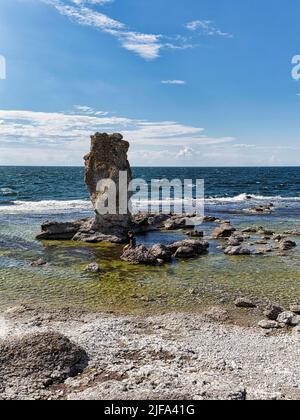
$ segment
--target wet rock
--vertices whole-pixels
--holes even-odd
[[[101,271],[99,265],[96,263],[92,263],[90,264],[85,268],[85,272],[94,273],[99,273]]]
[[[251,299],[247,298],[237,298],[234,303],[236,307],[241,308],[256,308],[256,305]]]
[[[268,237],[269,240],[275,233],[271,230],[265,229],[264,227],[260,227],[258,231],[259,234],[265,237]]]
[[[175,258],[179,258],[186,259],[193,258],[197,256],[197,253],[196,253],[194,248],[193,247],[183,246],[181,247],[179,247],[175,253]]]
[[[197,240],[183,240],[167,246],[159,244],[155,245],[150,248],[148,248],[142,245],[138,247],[126,250],[124,252],[121,257],[122,260],[134,264],[156,265],[160,262],[158,260],[166,262],[170,262],[173,256],[180,258],[189,258],[193,257],[207,253],[209,246],[208,242]]]
[[[87,358],[85,351],[73,343],[67,338],[61,334],[49,332],[49,333],[30,334],[24,337],[7,340],[0,344],[0,394],[7,392],[10,394],[17,392],[21,395],[23,390],[24,396],[29,388],[31,392],[34,390],[44,389],[54,384],[58,384],[63,382],[68,378],[77,375],[85,366]]]
[[[213,231],[213,236],[216,238],[227,238],[231,237],[236,230],[230,223],[226,223],[222,224],[217,228]]]
[[[153,246],[150,249],[150,253],[156,258],[163,261],[164,262],[170,262],[172,259],[172,253],[168,247],[164,245],[158,244]]]
[[[239,234],[234,233],[230,238],[229,238],[227,242],[228,246],[240,246],[244,241],[244,237]]]
[[[276,321],[279,315],[284,312],[284,308],[283,308],[280,306],[273,304],[269,304],[264,311],[264,314],[269,320]]]
[[[250,249],[243,246],[230,246],[225,249],[224,254],[231,256],[238,256],[247,255],[251,255],[251,251]]]
[[[166,221],[167,220],[169,220],[170,216],[165,214],[136,214],[138,215],[133,215],[133,228],[136,233],[145,233],[157,230],[163,228]]]
[[[40,267],[46,265],[47,265],[47,261],[43,258],[40,258],[36,260],[32,262],[31,262],[30,266],[34,268]]]
[[[273,252],[273,248],[269,246],[264,246],[266,247],[260,247],[256,248],[253,250],[251,252],[252,255],[261,255]]]
[[[207,241],[195,240],[182,240],[184,241],[179,241],[172,244],[168,245],[168,249],[174,254],[176,253],[179,248],[192,248],[196,256],[197,255],[207,254],[209,248],[209,244]]]
[[[257,233],[258,229],[254,227],[249,227],[244,229],[243,228],[242,233]]]
[[[255,207],[245,210],[249,213],[254,214],[263,214],[267,215],[271,214],[273,207],[274,206],[268,205],[262,205],[260,206]]]
[[[78,241],[88,243],[104,243],[123,244],[126,242],[127,238],[124,233],[123,235],[119,232],[118,231],[116,235],[105,234],[101,233],[97,233],[93,231],[87,230],[84,229],[74,236],[73,241]]]
[[[273,320],[263,320],[259,322],[258,325],[260,328],[268,330],[275,329],[276,329],[280,328],[280,324],[277,322]]]
[[[281,251],[285,251],[290,250],[296,247],[297,246],[295,241],[285,239],[279,242],[279,248]]]
[[[193,231],[187,233],[188,236],[192,238],[204,238],[204,232],[202,231],[197,230],[193,230]]]
[[[128,262],[132,264],[154,265],[156,265],[157,261],[157,257],[151,253],[151,250],[143,245],[140,246],[135,248],[130,248],[124,251],[121,257],[121,260]]]
[[[165,229],[168,230],[178,230],[182,229],[187,228],[188,224],[187,223],[187,219],[184,217],[180,217],[182,218],[172,218],[166,221],[164,225]]]
[[[205,216],[203,220],[205,222],[212,223],[221,221],[220,220],[220,219],[216,217],[212,216]]]
[[[292,304],[290,307],[290,311],[298,315],[300,315],[300,304]]]
[[[295,230],[291,230],[289,231],[285,231],[284,234],[290,236],[300,236],[300,231]]]
[[[47,221],[43,223],[41,228],[43,232],[37,236],[37,240],[72,240],[72,239],[80,229],[87,221],[86,219],[73,222],[67,222],[63,223],[52,221]]]
[[[288,311],[282,313],[278,316],[277,321],[279,323],[291,326],[296,326],[300,324],[300,316],[296,315],[295,314],[295,313]]]

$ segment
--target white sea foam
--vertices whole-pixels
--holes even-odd
[[[49,213],[47,214],[56,213],[79,212],[82,211],[92,211],[92,206],[90,201],[80,200],[56,201],[53,200],[49,201],[45,200],[43,201],[32,202],[30,201],[14,201],[9,204],[0,205],[0,213],[12,214],[25,213],[33,213],[38,214]]]
[[[211,197],[205,200],[208,203],[238,203],[249,202],[249,203],[257,201],[268,202],[285,202],[300,201],[300,197],[293,197],[271,196],[263,196],[243,193],[243,194],[238,195],[233,197]]]
[[[17,201],[5,202],[2,206],[0,200],[0,214],[49,214],[60,213],[64,214],[68,213],[85,212],[92,212],[92,203],[88,200],[70,200],[64,201],[55,200],[43,201]],[[247,203],[250,205],[257,202],[264,203],[274,202],[275,203],[300,202],[300,197],[265,196],[242,194],[232,197],[211,197],[205,199],[205,203],[212,205],[240,204]],[[165,205],[175,205],[181,202],[181,199],[175,199],[159,201],[157,200],[148,201],[146,198],[142,200],[133,200],[133,208],[141,210],[147,209],[150,204],[153,206]],[[201,200],[193,200],[193,206],[201,205]],[[191,200],[183,200],[184,205],[191,205]]]
[[[11,196],[16,194],[16,191],[12,190],[14,189],[8,188],[0,188],[0,197],[1,195],[4,196]]]

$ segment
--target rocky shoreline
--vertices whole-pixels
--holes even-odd
[[[249,400],[295,400],[300,398],[300,382],[298,373],[300,366],[300,351],[299,330],[277,330],[273,332],[234,325],[224,309],[212,308],[200,314],[188,314],[174,313],[152,316],[123,316],[107,313],[93,313],[70,309],[50,310],[19,306],[10,309],[0,315],[0,362],[3,379],[0,389],[0,399],[17,400],[21,399],[48,400],[146,399]]]

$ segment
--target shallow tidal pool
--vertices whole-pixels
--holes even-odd
[[[274,253],[261,256],[228,257],[218,250],[216,241],[211,241],[211,253],[189,261],[175,261],[162,267],[132,266],[120,260],[122,247],[108,244],[92,245],[73,242],[38,242],[33,239],[39,231],[40,219],[27,221],[16,218],[12,222],[0,226],[0,303],[2,308],[22,303],[39,306],[68,307],[99,311],[134,312],[152,313],[178,310],[183,311],[197,311],[211,305],[231,306],[234,299],[238,296],[244,296],[275,301],[284,304],[300,301],[300,240],[296,238],[299,247],[284,257],[278,256]],[[184,232],[170,233],[159,232],[139,238],[140,242],[150,244],[157,242],[170,242],[187,237]],[[300,229],[300,223],[281,223],[274,221],[263,225],[280,232],[289,229]],[[97,274],[84,273],[84,269],[90,262],[97,262],[101,268],[101,273]],[[30,267],[30,262],[41,257],[49,263],[45,266],[36,268]],[[208,237],[215,225],[203,225]],[[235,225],[243,227],[248,226],[249,222],[236,220]]]

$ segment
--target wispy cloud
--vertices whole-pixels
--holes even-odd
[[[167,85],[186,85],[186,81],[182,80],[162,80],[161,83]]]
[[[109,113],[95,110],[87,106],[77,105],[71,113],[53,113],[26,111],[10,110],[0,110],[0,119],[1,133],[0,144],[8,142],[30,144],[39,144],[43,145],[52,144],[62,144],[65,142],[75,142],[88,139],[90,134],[96,131],[121,131],[133,144],[166,145],[182,145],[183,143],[196,144],[210,144],[221,143],[235,140],[232,138],[209,138],[203,135],[204,129],[197,127],[186,125],[171,121],[153,122],[109,115]]]
[[[74,3],[78,5],[90,4],[93,5],[104,5],[110,3],[111,3],[115,0],[70,0]]]
[[[173,50],[176,49],[184,49],[191,48],[191,44],[186,44],[184,40],[179,37],[174,36],[174,43],[170,42],[169,38],[161,34],[149,34],[131,30],[127,25],[87,6],[89,5],[103,5],[111,1],[105,0],[71,0],[71,3],[65,0],[40,0],[45,3],[54,6],[59,13],[82,25],[93,27],[118,39],[123,48],[138,55],[146,60],[156,60],[160,55],[162,50],[167,49]]]
[[[195,32],[197,31],[207,36],[219,36],[229,38],[233,38],[233,35],[227,32],[222,31],[216,24],[214,21],[206,20],[195,20],[186,24],[184,27],[190,31]]]
[[[172,121],[150,121],[134,119],[112,115],[106,112],[96,110],[91,107],[83,105],[77,105],[71,113],[53,113],[13,110],[0,110],[0,164],[24,164],[24,156],[30,157],[29,162],[33,164],[46,163],[45,155],[54,164],[80,164],[82,157],[89,147],[89,136],[95,132],[121,132],[131,144],[131,155],[134,159],[135,154],[140,151],[144,153],[152,151],[164,152],[165,156],[186,156],[191,148],[231,143],[235,140],[231,137],[212,137],[205,135],[204,128],[187,125]],[[181,150],[185,150],[185,155]]]
[[[121,132],[131,145],[129,158],[132,164],[137,165],[170,166],[174,165],[201,166],[217,166],[295,164],[299,155],[299,147],[255,145],[237,142],[235,138],[229,136],[217,137],[208,136],[203,128],[172,121],[150,121],[134,119],[113,115],[107,112],[97,110],[87,105],[77,105],[72,112],[59,112],[53,113],[16,110],[0,110],[0,165],[22,165],[26,164],[39,165],[77,165],[82,164],[82,157],[89,148],[89,136],[96,131],[103,132]]]

